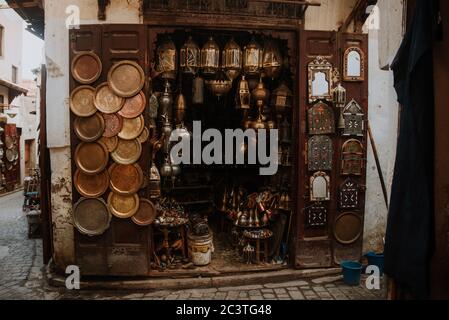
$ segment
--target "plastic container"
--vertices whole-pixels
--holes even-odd
[[[384,255],[383,253],[377,254],[374,252],[369,252],[365,255],[367,258],[369,266],[370,265],[374,265],[378,267],[380,271],[380,276],[384,275],[383,274],[384,268]]]
[[[343,276],[343,279],[345,283],[352,286],[359,285],[360,281],[362,266],[360,263],[351,261],[343,261],[341,264]]]

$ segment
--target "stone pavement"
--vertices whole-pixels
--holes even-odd
[[[382,282],[381,290],[368,290],[363,286],[351,287],[344,284],[339,276],[284,282],[241,286],[200,289],[179,290],[141,291],[136,292],[124,291],[85,291],[81,290],[70,291],[63,288],[50,287],[45,280],[42,258],[42,240],[31,240],[27,238],[27,226],[26,217],[21,208],[23,200],[22,192],[0,197],[0,300],[13,299],[53,300],[58,299],[70,300],[75,299],[103,299],[122,300],[141,299],[160,300],[164,299],[171,300],[203,300],[207,299],[226,300],[346,300],[375,300],[384,299],[386,295],[385,286]]]

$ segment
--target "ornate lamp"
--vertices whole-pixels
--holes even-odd
[[[201,50],[201,67],[204,74],[209,75],[214,75],[219,68],[220,48],[214,40],[212,35],[204,45]]]
[[[162,78],[172,80],[176,79],[177,69],[177,53],[175,45],[173,41],[168,37],[157,49],[157,61],[158,61],[156,69],[158,72],[162,74]]]
[[[248,82],[246,81],[244,74],[239,82],[236,97],[236,108],[239,109],[246,109],[244,110],[250,109],[250,103],[251,95]]]
[[[282,56],[278,47],[272,39],[266,41],[263,52],[263,63],[262,63],[265,74],[269,77],[273,79],[278,77],[280,73],[282,66]]]
[[[252,39],[244,49],[243,62],[243,67],[245,74],[250,75],[259,75],[262,67],[263,52],[262,48],[256,41],[254,37]]]
[[[222,66],[230,80],[232,81],[236,79],[241,72],[242,64],[242,52],[240,46],[235,42],[233,37],[226,45],[223,51],[222,56],[223,61]]]
[[[190,35],[188,39],[180,50],[180,67],[183,73],[192,74],[196,74],[198,71],[201,65],[200,61],[201,57],[200,53],[200,49],[196,43],[193,40]]]
[[[271,97],[271,103],[270,101],[271,106],[275,108],[276,112],[278,118],[281,119],[286,109],[287,108],[291,108],[292,106],[292,96],[293,96],[291,91],[285,83],[282,83],[279,87],[274,90],[273,91]]]
[[[340,109],[340,115],[338,123],[338,128],[340,129],[344,129],[345,127],[345,123],[343,115],[343,110],[345,106],[347,99],[347,94],[346,89],[340,84],[342,83],[338,83],[338,84],[333,90],[333,102],[336,107]]]

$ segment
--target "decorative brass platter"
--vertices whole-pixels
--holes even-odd
[[[357,214],[353,212],[346,212],[341,214],[336,218],[334,228],[334,235],[337,241],[343,244],[352,244],[358,240],[362,233],[363,225],[361,217]]]
[[[96,174],[102,171],[106,168],[109,158],[109,154],[105,145],[98,141],[96,142],[83,142],[78,145],[75,151],[75,163],[78,169],[79,169],[84,173],[88,175]]]
[[[116,162],[122,164],[131,164],[136,162],[140,158],[142,150],[142,147],[140,143],[137,139],[131,140],[124,140],[119,138],[117,147],[111,154],[112,159]]]
[[[114,113],[120,110],[124,103],[125,99],[115,94],[110,88],[106,82],[99,85],[95,90],[94,103],[96,108],[100,111],[107,114]]]
[[[85,85],[84,86],[80,86],[75,89],[71,92],[70,99],[70,103],[69,103],[71,111],[77,116],[82,117],[87,117],[91,116],[97,112],[97,109],[94,104],[95,88]]]
[[[125,99],[125,102],[122,108],[119,112],[119,114],[125,118],[133,118],[137,117],[142,114],[142,113],[145,109],[146,105],[146,99],[145,95],[142,90],[138,94],[132,97]]]
[[[144,129],[145,124],[144,123],[144,119],[142,115],[139,116],[131,119],[123,118],[123,123],[122,130],[118,133],[118,137],[122,139],[128,140],[132,140],[138,138]]]
[[[143,172],[141,168],[138,164],[131,164],[125,165],[113,163],[108,171],[110,178],[110,186],[113,191],[120,194],[127,195],[135,193],[139,190],[143,182]]]
[[[111,192],[108,197],[108,206],[112,214],[118,218],[129,218],[133,216],[137,212],[139,208],[139,197],[137,194],[127,195],[123,195],[113,192]]]
[[[5,153],[6,158],[8,162],[13,162],[15,159],[14,154],[12,149],[7,149]]]
[[[145,126],[142,132],[137,139],[138,139],[140,143],[144,143],[148,140],[150,133],[149,134],[149,129],[146,127]]]
[[[109,152],[113,152],[117,147],[118,143],[118,138],[117,136],[109,137],[103,137],[105,136],[101,137],[100,142],[102,142],[106,147]]]
[[[74,79],[80,83],[84,84],[88,84],[92,83],[97,80],[100,76],[102,71],[102,64],[99,58],[96,54],[89,52],[85,52],[76,56],[73,60],[71,66],[71,72]]]
[[[111,89],[118,95],[126,98],[134,96],[141,91],[144,85],[145,81],[145,75],[143,70],[140,65],[133,61],[128,60],[124,60],[114,64],[111,68],[108,73],[108,82]]]
[[[103,118],[99,113],[95,113],[95,114],[89,117],[77,117],[74,122],[74,129],[75,133],[80,140],[87,142],[91,142],[96,140],[100,138],[105,130],[105,122]]]
[[[74,224],[80,233],[90,236],[94,236],[103,234],[110,226],[111,216],[107,205],[103,199],[90,199],[82,198],[74,205],[73,212],[73,218]]]
[[[157,216],[157,210],[154,204],[150,200],[144,199],[140,199],[139,209],[138,210],[132,217],[132,221],[138,225],[142,226],[146,226],[151,225]]]
[[[17,161],[19,158],[19,153],[17,147],[18,146],[14,146],[11,150],[12,150],[13,158],[14,161]]]
[[[74,177],[74,184],[76,189],[81,196],[88,198],[94,198],[101,197],[107,190],[109,186],[109,178],[107,170],[103,170],[103,171],[95,175],[85,175],[81,170],[76,170]]]
[[[113,113],[111,114],[103,114],[103,116],[105,123],[105,129],[103,135],[103,136],[107,137],[111,137],[115,136],[122,130],[123,124],[123,118],[119,115],[117,113]]]
[[[14,146],[14,141],[12,137],[10,136],[5,136],[5,143],[6,149],[12,149]]]

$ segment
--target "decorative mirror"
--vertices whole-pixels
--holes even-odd
[[[333,66],[325,58],[321,56],[317,56],[316,59],[309,63],[308,68],[308,80],[309,94],[308,92],[309,103],[312,103],[317,100],[323,100],[332,101],[332,72]]]
[[[326,201],[330,201],[330,177],[324,172],[319,171],[315,173],[310,179],[310,200],[315,202]]]
[[[342,147],[342,175],[362,175],[364,149],[362,143],[358,140],[352,139],[345,142]]]
[[[347,179],[341,184],[340,189],[340,208],[345,209],[354,209],[358,208],[359,204],[359,187],[358,183],[351,179]]]
[[[362,109],[358,103],[353,99],[346,105],[347,106],[343,109],[344,127],[343,132],[343,136],[364,136],[364,114]]]
[[[345,52],[344,56],[343,69],[343,81],[365,81],[364,58],[365,60],[364,54],[360,48],[356,47],[349,47]]]
[[[325,227],[327,223],[327,207],[324,205],[320,203],[316,203],[306,209],[306,223],[307,227]]]
[[[331,134],[335,133],[335,121],[334,112],[332,108],[328,105],[322,102],[318,102],[312,107],[308,111],[308,118],[309,134],[314,135]]]
[[[313,136],[309,138],[308,143],[308,167],[309,171],[331,171],[332,169],[333,147],[331,138],[323,135],[324,136]]]

